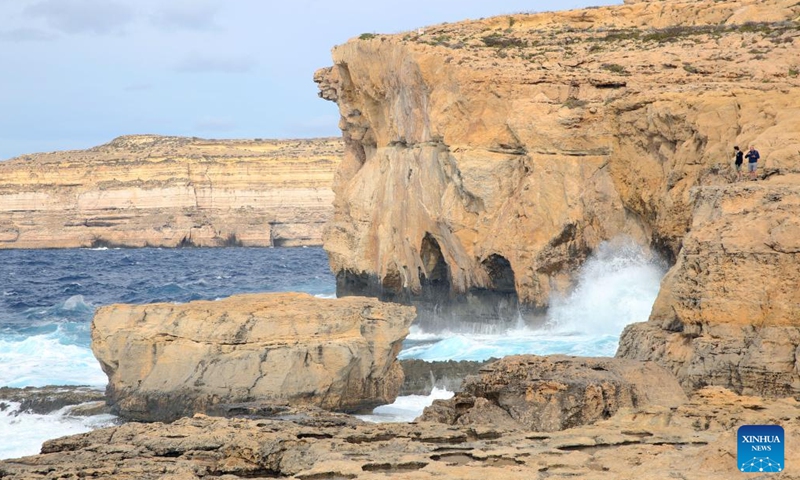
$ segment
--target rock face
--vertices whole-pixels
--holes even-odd
[[[453,392],[461,392],[463,381],[468,375],[476,375],[482,367],[497,360],[493,358],[486,361],[426,361],[415,359],[408,359],[399,361],[404,373],[404,382],[399,395],[429,395],[433,388],[444,389]]]
[[[619,355],[656,361],[674,371],[688,390],[710,382],[745,392],[797,394],[798,385],[794,353],[799,346],[800,292],[797,210],[800,196],[800,5],[792,0],[666,1],[626,1],[624,5],[554,13],[510,16],[430,27],[421,32],[354,39],[332,50],[334,65],[315,74],[322,97],[338,103],[346,151],[334,182],[335,215],[324,236],[340,295],[365,294],[419,305],[422,325],[439,326],[443,311],[481,323],[515,322],[519,314],[533,319],[547,307],[552,294],[570,289],[576,267],[603,241],[623,234],[662,253],[672,266],[648,324],[629,329]],[[737,183],[732,160],[733,145],[759,149],[758,182]]]
[[[766,395],[800,395],[800,364],[796,355],[800,341],[800,179],[780,177],[770,182],[745,184],[734,187],[704,188],[696,193],[692,227],[685,240],[677,263],[665,278],[649,322],[629,326],[622,335],[618,355],[623,357],[658,361],[677,374],[685,388],[690,391],[706,385],[724,385],[740,393]]]
[[[608,358],[573,357],[560,355],[541,357],[532,354],[506,357],[481,369],[480,375],[467,377],[460,393],[451,399],[435,401],[433,406],[427,408],[420,420],[462,425],[500,425],[532,431],[556,431],[592,423],[610,417],[623,408],[640,408],[651,405],[676,407],[687,400],[676,379],[668,372],[654,363]]]
[[[800,108],[796,60],[800,44],[797,20],[800,9],[793,1],[752,1],[728,2],[636,2],[621,6],[555,13],[501,17],[475,22],[441,25],[416,33],[353,40],[333,50],[334,66],[316,73],[321,96],[339,103],[346,152],[335,181],[335,217],[324,238],[341,294],[362,293],[425,303],[453,296],[456,303],[488,295],[506,302],[515,317],[517,298],[528,309],[547,307],[550,293],[568,288],[574,268],[602,241],[623,234],[653,245],[674,261],[692,221],[692,189],[727,185],[731,181],[731,146],[753,143],[762,151],[761,175],[769,184],[800,170],[798,123]]]
[[[22,388],[0,387],[0,412],[11,408],[17,413],[49,414],[68,406],[75,407],[69,414],[76,415],[89,415],[103,413],[105,405],[105,397],[102,391],[90,387],[72,386],[49,386],[45,387],[30,387]],[[18,404],[15,407],[10,403]]]
[[[166,425],[133,423],[46,442],[40,455],[0,462],[0,477],[8,480],[93,477],[123,479],[274,478],[375,480],[390,478],[441,479],[530,479],[575,478],[594,480],[643,479],[727,480],[744,476],[737,470],[737,429],[739,425],[783,424],[786,434],[786,466],[800,464],[798,406],[794,399],[770,400],[739,396],[715,387],[699,391],[692,400],[676,408],[656,407],[624,412],[590,426],[549,433],[510,431],[494,426],[453,427],[434,423],[400,424],[359,424],[334,416],[294,415],[289,419],[228,419],[197,416]],[[768,478],[799,479],[793,466]]]
[[[415,314],[413,308],[362,298],[320,299],[304,294],[254,294],[233,296],[219,301],[199,301],[186,304],[114,305],[99,308],[92,323],[92,349],[109,378],[107,396],[115,412],[128,419],[151,421],[169,421],[224,404],[256,401],[277,404],[309,405],[338,411],[358,411],[393,402],[403,381],[403,372],[395,359]]]
[[[0,248],[68,248],[98,246],[275,246],[320,245],[323,225],[332,215],[332,178],[342,154],[342,142],[337,139],[281,140],[216,140],[138,135],[118,138],[107,144],[87,150],[28,155],[0,163]]]

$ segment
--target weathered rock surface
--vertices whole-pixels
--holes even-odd
[[[170,425],[133,423],[46,442],[41,455],[0,462],[0,477],[13,480],[97,477],[123,479],[271,478],[328,479],[444,478],[449,479],[526,479],[572,478],[609,480],[632,479],[670,479],[727,480],[740,477],[736,463],[737,449],[736,429],[743,424],[781,424],[786,430],[786,465],[800,465],[800,407],[794,399],[769,400],[751,397],[741,397],[719,388],[707,388],[697,393],[692,400],[677,408],[653,407],[623,412],[595,424],[551,433],[512,431],[492,426],[453,427],[434,423],[402,424],[360,424],[337,417],[312,415],[294,415],[292,420],[262,419],[258,420],[213,418],[200,416],[180,420]],[[787,468],[783,473],[769,474],[772,479],[800,479],[795,468]]]
[[[618,356],[659,362],[675,373],[688,391],[707,385],[723,385],[741,393],[765,395],[800,395],[800,364],[796,355],[800,344],[800,212],[800,181],[778,178],[771,182],[759,182],[698,190],[691,231],[686,237],[677,263],[664,280],[649,322],[631,325],[622,333]]]
[[[800,6],[792,0],[742,0],[729,2],[691,1],[628,2],[624,5],[554,13],[509,16],[430,27],[420,32],[353,40],[333,50],[334,66],[316,73],[321,97],[338,102],[346,148],[335,182],[335,216],[324,238],[341,294],[361,293],[423,304],[455,304],[480,321],[496,321],[498,316],[517,318],[516,300],[532,316],[548,305],[551,293],[569,289],[575,268],[601,242],[622,234],[655,247],[674,263],[691,226],[695,190],[732,188],[732,146],[754,144],[762,154],[759,173],[765,189],[778,191],[797,184],[800,165],[800,81],[797,59],[800,54]],[[768,273],[767,283],[781,281],[778,273]],[[791,212],[775,212],[789,220]]]
[[[413,308],[365,298],[321,299],[303,293],[238,295],[217,301],[198,301],[185,304],[113,305],[99,308],[92,323],[92,349],[109,378],[107,396],[115,412],[128,419],[151,421],[169,421],[222,404],[257,401],[280,404],[309,405],[338,411],[358,411],[393,402],[403,381],[403,372],[395,359],[415,314]]]
[[[800,386],[795,359],[800,321],[800,226],[797,222],[800,191],[800,4],[792,0],[684,1],[627,1],[624,5],[564,12],[509,16],[430,27],[421,32],[356,39],[333,49],[334,66],[316,73],[321,96],[339,104],[346,151],[335,180],[335,215],[324,237],[340,295],[364,294],[418,304],[424,324],[439,325],[443,311],[478,322],[515,322],[519,311],[532,320],[548,305],[551,294],[569,289],[576,268],[601,242],[624,234],[661,252],[672,266],[648,324],[630,328],[623,338],[619,356],[655,360],[675,372],[688,390],[715,383],[743,392],[796,395]],[[733,145],[760,149],[759,182],[736,183],[732,162]]]
[[[12,408],[10,403],[18,404],[14,409],[17,414],[22,413],[47,414],[54,412],[68,406],[80,406],[80,408],[72,409],[71,414],[76,415],[92,415],[105,412],[105,396],[102,391],[95,388],[78,386],[50,386],[46,387],[28,387],[22,388],[0,387],[0,412]]]
[[[147,135],[119,137],[107,144],[86,150],[27,155],[0,163],[0,248],[68,248],[98,246],[215,246],[230,245],[263,246],[320,245],[323,226],[332,214],[332,184],[334,170],[343,154],[340,139],[272,140],[215,140]]]
[[[438,400],[424,411],[421,419],[455,425],[497,425],[534,431],[556,431],[592,423],[610,417],[623,408],[640,408],[652,405],[675,407],[685,402],[686,397],[676,379],[668,372],[654,363],[608,358],[575,357],[559,355],[547,356],[520,355],[506,357],[481,369],[479,375],[467,377],[460,393],[448,400]]]

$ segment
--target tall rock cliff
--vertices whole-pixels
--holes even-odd
[[[341,141],[337,139],[283,140],[215,140],[147,135],[119,137],[107,144],[86,150],[27,155],[0,163],[0,248],[68,248],[109,245],[120,246],[210,246],[231,245],[264,246],[320,245],[323,224],[331,217],[333,196],[330,186],[342,153]]]
[[[321,96],[339,104],[346,153],[335,180],[335,214],[324,238],[341,294],[362,293],[430,305],[455,304],[459,316],[467,309],[471,318],[516,316],[518,302],[523,314],[546,309],[551,294],[569,289],[576,268],[600,242],[623,234],[656,248],[672,265],[648,326],[680,335],[715,325],[742,325],[752,330],[763,325],[800,326],[800,289],[797,211],[800,193],[800,5],[794,0],[668,1],[626,1],[625,5],[554,13],[508,16],[432,27],[400,35],[365,35],[333,49],[334,66],[316,72]],[[733,146],[755,146],[761,153],[757,182],[735,182]],[[622,355],[659,360],[679,371],[665,353],[623,350]],[[796,342],[782,344],[781,351],[793,352]]]

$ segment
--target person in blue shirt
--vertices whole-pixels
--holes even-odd
[[[760,158],[759,152],[752,146],[749,146],[749,152],[745,156],[748,160],[748,170],[751,180],[757,180],[756,175],[757,163]]]

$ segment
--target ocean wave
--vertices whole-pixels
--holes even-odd
[[[19,413],[20,404],[13,402],[4,402],[0,399],[5,405],[5,409],[0,409],[0,429],[3,433],[3,440],[0,444],[0,459],[15,458],[39,453],[41,444],[48,439],[87,432],[94,429],[114,425],[118,418],[108,414],[84,417],[70,416],[70,412],[75,406],[65,407],[58,411],[47,415]]]
[[[393,422],[411,422],[421,415],[424,409],[432,404],[434,400],[441,399],[448,399],[453,397],[454,393],[447,390],[434,387],[432,391],[429,395],[411,395],[398,397],[394,403],[376,407],[371,415],[355,415],[362,420],[376,423]]]
[[[77,385],[104,386],[107,382],[107,378],[89,347],[71,344],[72,339],[60,328],[56,328],[53,332],[25,337],[6,335],[0,336],[0,365],[4,365],[0,372],[0,386],[19,388],[30,386],[65,385]]]

